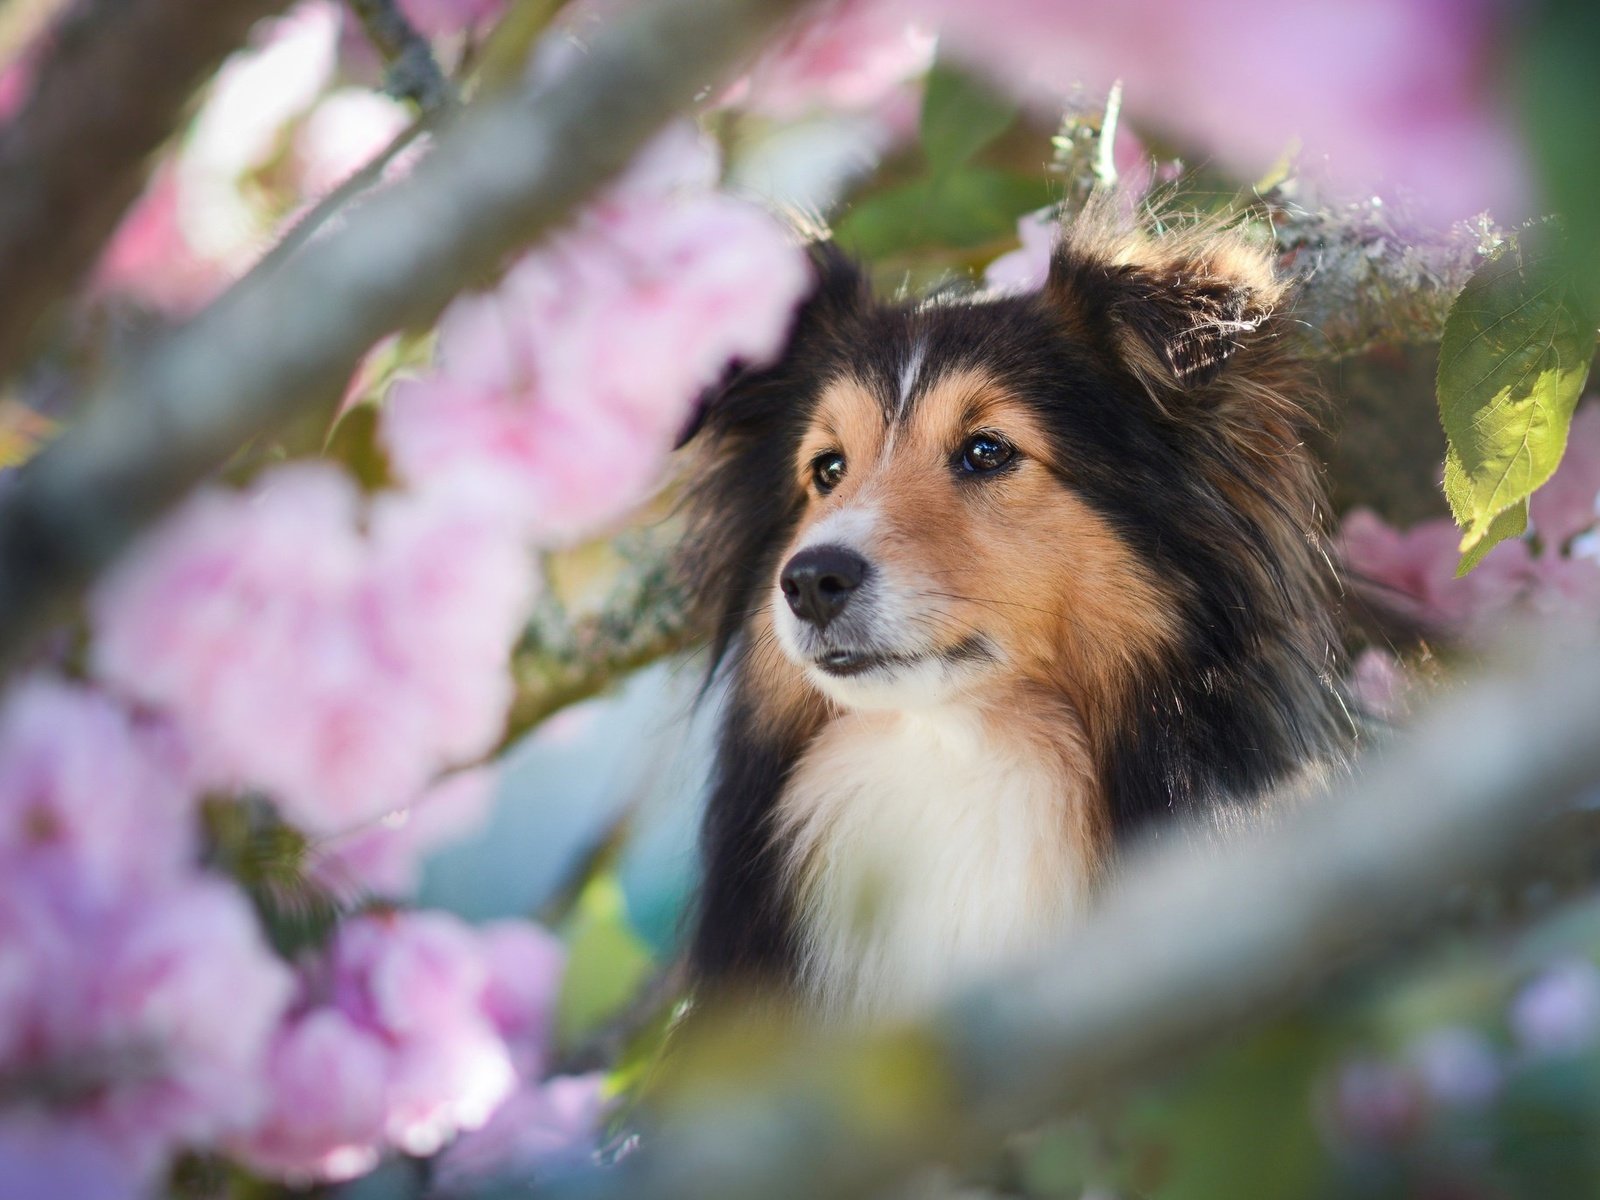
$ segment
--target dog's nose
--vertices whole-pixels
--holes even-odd
[[[866,576],[868,564],[861,556],[840,546],[825,545],[806,549],[792,557],[780,573],[780,586],[792,613],[822,629],[845,608],[851,596]]]

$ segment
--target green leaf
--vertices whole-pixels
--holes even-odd
[[[1452,307],[1442,340],[1437,386],[1441,420],[1449,443],[1445,467],[1445,491],[1456,519],[1463,530],[1461,572],[1469,570],[1498,542],[1526,528],[1526,501],[1551,476],[1564,453],[1572,415],[1581,394],[1595,348],[1595,329],[1577,301],[1567,258],[1559,241],[1544,235],[1509,243],[1472,277]]]
[[[944,178],[920,180],[881,192],[861,202],[836,225],[835,238],[848,251],[870,261],[927,247],[966,248],[1014,237],[1017,218],[1051,203],[1051,184],[1043,178],[990,169],[968,167]]]
[[[940,62],[929,73],[926,81],[920,128],[923,150],[934,176],[948,174],[961,166],[1011,126],[1017,116],[1017,106],[967,74]]]
[[[600,872],[586,884],[575,905],[566,933],[568,961],[557,1003],[556,1026],[557,1040],[565,1049],[574,1046],[628,1006],[653,966],[652,955],[629,921],[624,894],[614,875]]]
[[[1595,114],[1600,111],[1600,72],[1594,68],[1600,52],[1600,7],[1591,0],[1546,0],[1529,5],[1514,24],[1519,43],[1510,59],[1516,98],[1520,102],[1525,145],[1539,174],[1540,195],[1564,218],[1575,258],[1576,273],[1591,305],[1600,305],[1600,207],[1594,200],[1600,189],[1600,137],[1596,137]]]

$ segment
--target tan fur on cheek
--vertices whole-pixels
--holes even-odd
[[[781,743],[799,746],[808,741],[831,715],[831,705],[804,677],[802,671],[782,653],[772,627],[772,614],[769,606],[751,623],[743,673],[747,697],[755,705],[759,733]]]

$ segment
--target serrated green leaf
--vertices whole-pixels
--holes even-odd
[[[1014,236],[1016,219],[1051,202],[1051,185],[1046,179],[991,169],[968,167],[944,178],[920,180],[881,192],[861,202],[836,225],[835,238],[846,250],[869,261],[926,247],[959,248],[977,246]]]
[[[1595,346],[1594,323],[1581,314],[1566,256],[1554,238],[1544,236],[1511,243],[1475,273],[1451,308],[1442,341],[1437,386],[1440,415],[1448,442],[1444,490],[1463,533],[1461,571],[1467,571],[1496,544],[1526,528],[1526,500],[1553,474],[1565,450],[1572,415],[1581,394]]]
[[[653,966],[652,956],[629,922],[624,894],[614,875],[600,872],[586,884],[577,901],[565,935],[569,957],[556,1007],[556,1040],[568,1049],[622,1011],[631,1001]]]
[[[1018,114],[1016,105],[968,74],[940,62],[929,73],[926,80],[920,127],[921,143],[931,171],[936,175],[948,174],[958,168],[1010,127]]]

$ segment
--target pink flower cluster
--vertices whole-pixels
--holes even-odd
[[[721,101],[784,120],[802,116],[812,109],[863,110],[880,103],[898,87],[921,75],[932,62],[935,40],[905,13],[877,0],[831,0],[806,13],[760,57],[750,71],[723,96]]]
[[[1251,179],[1298,145],[1307,163],[1325,164],[1328,180],[1343,199],[1400,188],[1433,220],[1455,220],[1490,208],[1504,220],[1526,215],[1527,172],[1496,74],[1506,21],[1515,9],[1503,0],[1356,0],[1335,6],[1273,3],[1269,0],[1205,0],[1175,5],[1162,0],[1127,0],[1118,4],[1037,0],[834,0],[768,53],[730,99],[786,117],[816,106],[858,104],[882,93],[915,70],[928,45],[907,30],[936,30],[943,55],[970,60],[1022,96],[1056,104],[1079,83],[1103,95],[1117,79],[1125,81],[1124,108],[1144,125],[1185,138]]]
[[[260,1072],[268,1039],[292,993],[289,971],[266,948],[242,893],[195,868],[195,807],[184,764],[168,731],[132,721],[106,698],[82,687],[36,677],[14,686],[0,713],[0,975],[0,1199],[69,1195],[94,1200],[142,1195],[179,1146],[208,1143],[253,1121],[263,1099]]]
[[[487,486],[530,536],[543,543],[565,540],[620,516],[642,500],[653,483],[697,393],[717,380],[731,360],[761,360],[777,352],[809,277],[803,254],[785,229],[761,209],[714,190],[717,159],[694,130],[678,126],[657,140],[621,181],[589,206],[573,226],[520,259],[495,291],[456,300],[440,324],[437,369],[394,387],[384,418],[383,438],[394,465],[407,483],[427,491]]]
[[[143,541],[97,589],[90,604],[95,635],[91,657],[96,674],[127,696],[171,715],[194,757],[195,774],[207,787],[265,790],[293,823],[312,833],[338,832],[409,804],[443,767],[485,754],[498,738],[511,691],[506,661],[531,599],[534,569],[527,551],[492,517],[469,504],[391,494],[364,503],[350,480],[330,464],[301,464],[270,470],[246,491],[203,490]]]
[[[462,1131],[479,1129],[515,1095],[519,1107],[550,1089],[594,1088],[593,1082],[539,1081],[547,1065],[547,1047],[564,956],[558,942],[528,922],[505,921],[475,930],[443,913],[374,914],[344,921],[324,961],[306,974],[301,1002],[276,1037],[267,1074],[272,1097],[265,1119],[233,1144],[236,1153],[258,1171],[297,1181],[341,1179],[364,1173],[387,1147],[415,1155],[433,1154]],[[573,1152],[593,1138],[593,1121],[570,1127],[559,1145],[550,1144],[548,1126],[527,1131],[545,1155]]]
[[[1489,637],[1509,619],[1594,621],[1600,612],[1600,564],[1594,532],[1600,518],[1600,402],[1589,401],[1578,409],[1571,427],[1567,452],[1557,473],[1530,500],[1530,525],[1536,541],[1519,539],[1498,544],[1473,571],[1458,579],[1460,531],[1446,517],[1425,521],[1406,531],[1397,530],[1368,509],[1351,510],[1342,523],[1339,539],[1344,565],[1388,603],[1443,633],[1472,640]],[[1399,708],[1405,682],[1394,661],[1383,652],[1369,651],[1356,663],[1354,690],[1380,714]]]

